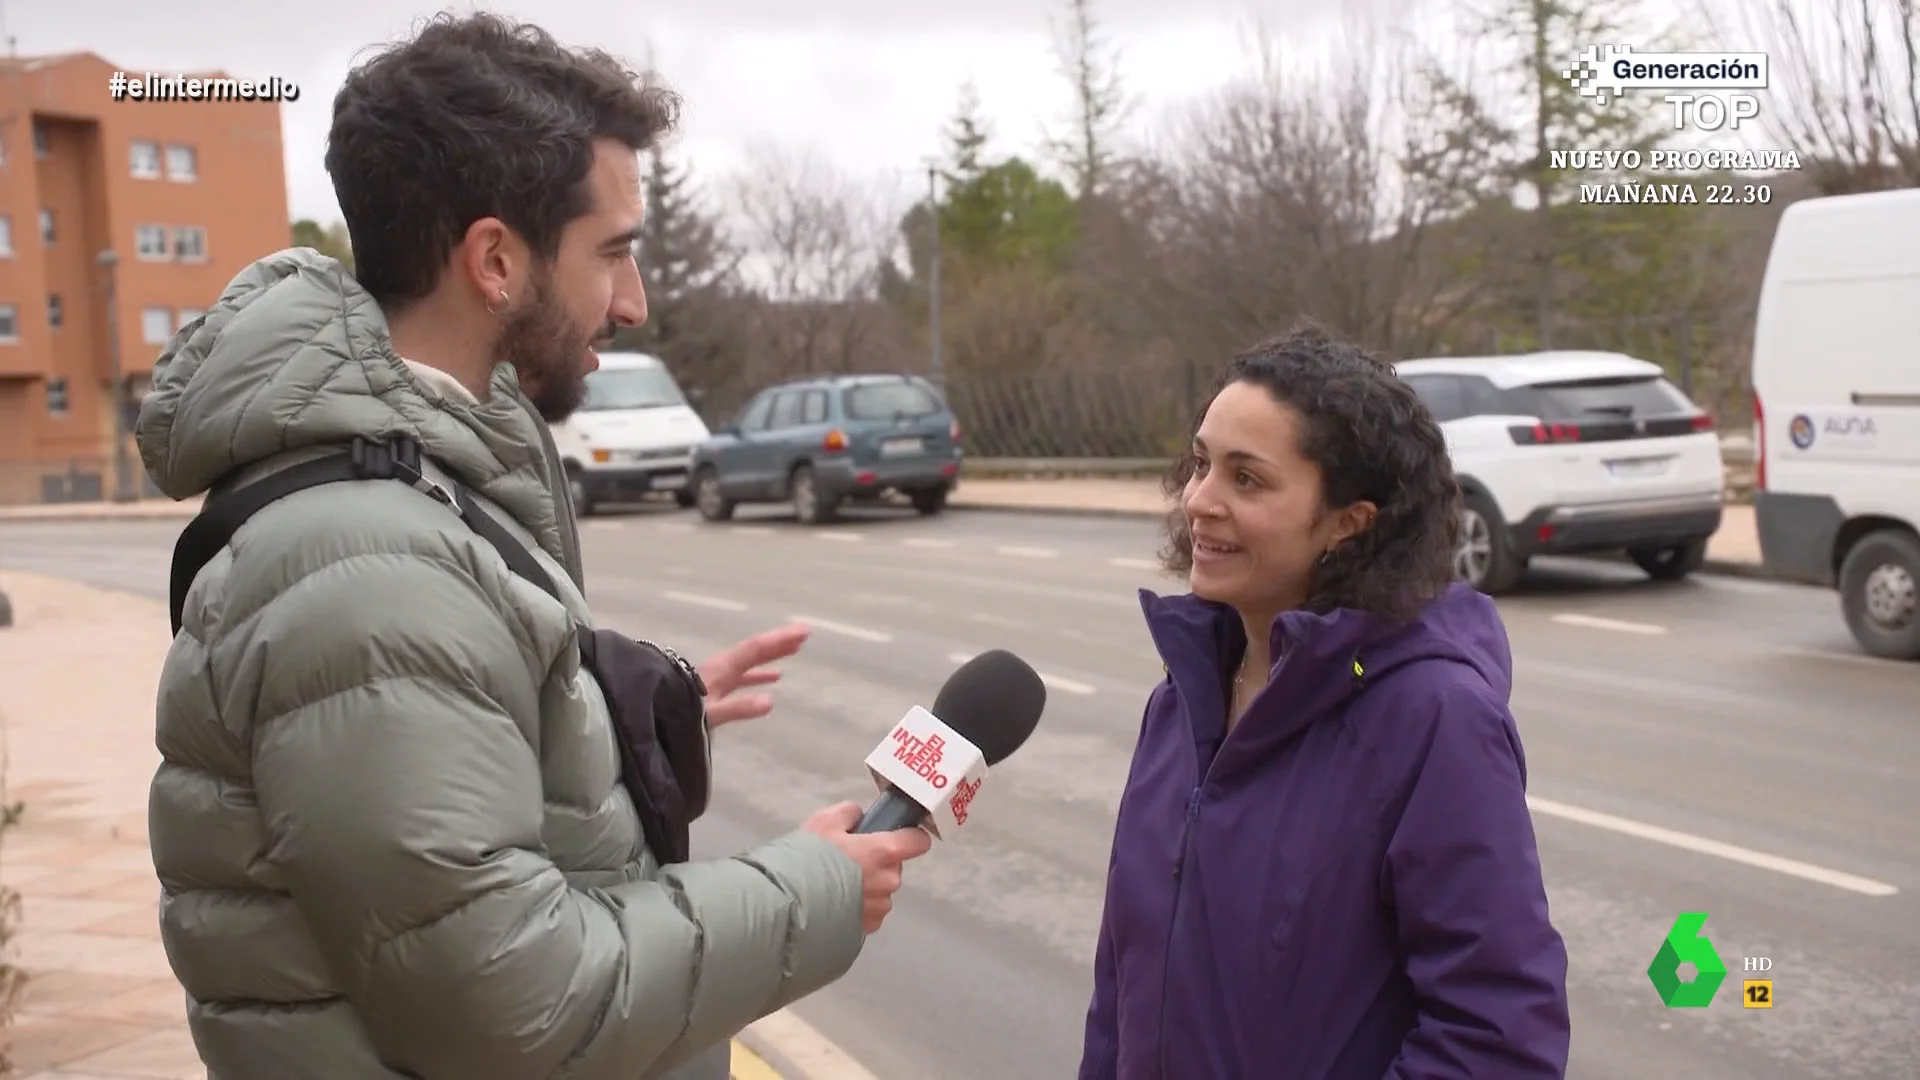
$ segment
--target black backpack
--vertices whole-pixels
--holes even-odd
[[[705,711],[706,688],[696,669],[671,649],[576,623],[580,662],[595,678],[608,702],[622,761],[622,780],[635,805],[648,845],[662,863],[685,862],[690,856],[689,826],[706,810],[711,782],[710,740]],[[528,549],[482,509],[458,483],[443,487],[422,473],[419,443],[406,437],[383,443],[356,437],[348,450],[297,464],[208,500],[176,541],[171,568],[170,611],[173,633],[180,633],[187,595],[198,573],[226,546],[237,529],[264,506],[295,492],[327,483],[366,480],[398,480],[451,507],[464,523],[498,552],[511,571],[561,601],[560,591]]]

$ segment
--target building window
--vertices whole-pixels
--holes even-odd
[[[197,226],[182,226],[174,229],[174,255],[184,261],[202,261],[207,258],[205,229]]]
[[[55,239],[55,223],[54,212],[50,209],[42,208],[39,213],[39,222],[42,239],[44,244],[51,245]]]
[[[158,178],[161,174],[161,164],[159,147],[156,143],[148,141],[135,141],[131,143],[130,156],[131,175],[136,178],[147,179]]]
[[[198,309],[181,309],[178,315],[178,320],[177,324],[179,329],[184,329],[202,316],[204,312]]]
[[[171,145],[166,148],[166,169],[170,179],[179,182],[190,182],[197,179],[197,154],[194,147],[186,145]]]
[[[36,158],[44,158],[49,155],[48,135],[43,125],[36,122],[33,126],[33,144]]]
[[[149,345],[164,345],[170,341],[174,331],[173,312],[163,307],[151,307],[143,309],[142,316],[143,341]]]
[[[19,339],[19,329],[18,314],[16,306],[10,305],[0,305],[0,342],[7,343],[17,343]]]
[[[14,251],[11,230],[11,219],[7,216],[0,216],[0,257],[13,257]]]
[[[48,320],[51,328],[58,329],[63,325],[64,315],[62,300],[58,294],[51,294],[48,298]]]
[[[63,378],[46,379],[47,411],[51,416],[65,416],[69,411],[69,393],[67,380]]]
[[[168,231],[164,225],[141,225],[136,227],[136,239],[135,248],[137,257],[144,260],[154,261],[167,259],[169,254]]]

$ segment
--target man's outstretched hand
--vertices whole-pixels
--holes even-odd
[[[767,693],[735,693],[744,689],[769,685],[781,679],[780,672],[766,665],[795,655],[809,636],[810,628],[802,623],[795,623],[752,636],[707,660],[697,668],[708,689],[707,710],[709,726],[716,728],[728,723],[765,716],[773,709],[773,697]]]

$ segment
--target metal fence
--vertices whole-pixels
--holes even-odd
[[[67,457],[40,461],[0,460],[0,505],[87,503],[113,500],[118,492],[114,461],[109,453],[98,456]],[[158,499],[166,497],[153,485],[136,459],[129,463],[133,473],[129,487],[137,499]]]

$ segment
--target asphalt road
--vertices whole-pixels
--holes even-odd
[[[1521,594],[1500,602],[1517,655],[1516,701],[1554,917],[1571,947],[1576,1080],[1788,1080],[1916,1076],[1920,1049],[1920,668],[1859,657],[1827,592],[1712,576],[1657,586],[1623,565],[1565,562],[1536,571]],[[1162,673],[1139,616],[1135,588],[1176,588],[1150,570],[1153,530],[1146,522],[962,511],[934,520],[884,515],[813,531],[748,511],[730,527],[665,510],[589,520],[584,529],[591,596],[604,621],[702,654],[797,615],[819,628],[783,685],[776,715],[720,735],[716,808],[695,832],[704,854],[722,854],[788,828],[821,804],[872,795],[859,761],[910,704],[927,703],[960,657],[998,646],[1022,654],[1054,683],[1041,731],[998,771],[964,838],[913,864],[901,905],[850,976],[796,1010],[883,1080],[1056,1080],[1074,1075],[1114,808],[1146,694]],[[174,524],[0,525],[0,568],[39,570],[163,597]],[[1733,972],[1710,1009],[1665,1010],[1644,972],[1676,914],[1708,911],[1707,931]],[[1740,1008],[1741,957],[1768,956],[1778,1001],[1770,1011]]]

